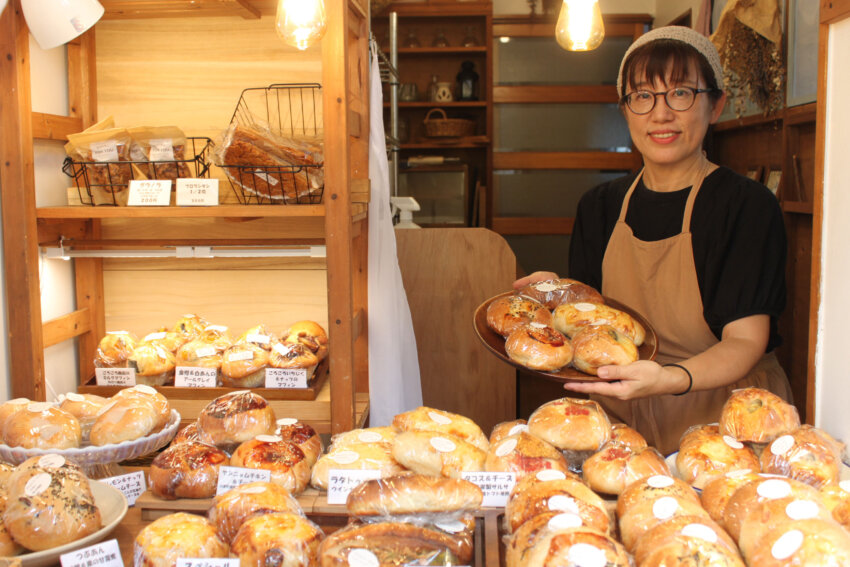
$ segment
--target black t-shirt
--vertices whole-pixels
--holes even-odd
[[[766,349],[768,353],[782,343],[777,331],[777,319],[786,305],[785,269],[787,245],[782,213],[776,198],[766,187],[724,167],[720,167],[706,177],[695,200],[691,223],[693,252],[705,319],[718,340],[726,323],[755,314],[770,315],[770,337]],[[630,175],[600,185],[587,192],[580,201],[571,241],[569,263],[570,277],[601,289],[603,256],[621,209],[625,195],[636,175]],[[680,234],[689,188],[671,192],[656,192],[648,189],[640,180],[629,203],[626,219],[636,238],[646,241],[656,241]]]

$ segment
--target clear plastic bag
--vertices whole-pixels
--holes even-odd
[[[269,482],[254,482],[241,485],[215,497],[208,513],[209,520],[215,525],[218,534],[226,542],[231,542],[244,522],[253,515],[278,512],[288,512],[303,515],[303,512],[297,500],[282,486]]]
[[[229,458],[225,452],[213,446],[195,441],[173,444],[154,458],[150,466],[149,481],[152,493],[157,497],[169,500],[180,498],[210,498],[215,494],[220,466],[229,464]]]
[[[805,424],[798,429],[774,439],[761,454],[760,460],[762,472],[787,476],[816,487],[838,482],[842,465],[841,456],[844,450],[844,444],[838,441],[821,429]]]
[[[456,520],[462,515],[477,511],[481,506],[483,499],[483,493],[477,485],[465,480],[439,477],[417,474],[407,474],[366,481],[358,485],[349,493],[346,506],[350,515],[362,518],[396,520],[401,516],[415,520],[434,522]]]
[[[760,470],[759,460],[751,448],[730,436],[721,434],[717,425],[696,425],[689,428],[682,436],[676,458],[676,468],[680,477],[694,487],[702,489],[711,479],[730,471],[747,469],[756,471]]]
[[[484,451],[488,449],[489,443],[481,428],[470,418],[458,414],[423,406],[413,410],[398,414],[393,419],[392,426],[398,431],[430,431],[449,434],[460,438]]]

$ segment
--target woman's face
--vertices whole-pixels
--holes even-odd
[[[696,94],[694,105],[687,111],[673,111],[666,103],[663,96],[657,96],[654,107],[649,113],[642,115],[635,114],[625,105],[623,109],[632,139],[637,149],[643,156],[645,164],[650,166],[671,167],[690,164],[701,154],[703,140],[710,124],[715,123],[723,109],[725,95],[715,102],[706,93]],[[626,94],[639,90],[655,92],[663,92],[676,87],[685,86],[700,89],[706,88],[705,82],[698,73],[695,65],[691,64],[683,80],[676,82],[670,80],[671,72],[666,73],[667,80],[649,82],[640,68],[636,88],[627,87]]]

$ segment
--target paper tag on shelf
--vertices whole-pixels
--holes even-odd
[[[368,480],[379,479],[381,476],[381,471],[377,470],[356,470],[330,469],[328,473],[328,479],[327,500],[328,504],[346,504],[347,497],[351,490],[363,482]]]
[[[106,478],[98,479],[98,481],[113,486],[123,493],[127,500],[129,506],[133,506],[136,500],[146,489],[146,484],[143,471],[137,471],[135,472]]]
[[[484,495],[482,503],[482,507],[505,507],[510,493],[516,483],[516,473],[512,472],[461,472],[461,478],[477,485],[482,491]]]
[[[270,482],[271,476],[271,471],[263,469],[252,469],[239,467],[225,466],[221,466],[219,470],[216,495],[226,492],[243,484],[262,481],[266,482]]]
[[[216,387],[217,383],[217,369],[213,368],[189,367],[177,366],[175,370],[175,386],[180,387],[199,388]]]
[[[176,179],[176,204],[179,206],[215,206],[219,204],[219,190],[218,179],[188,178]]]
[[[95,368],[97,386],[133,386],[136,384],[134,368]]]
[[[240,567],[240,558],[177,558],[175,566],[178,567]]]
[[[307,369],[294,369],[266,368],[265,379],[265,388],[308,388]]]
[[[62,567],[89,567],[93,565],[100,567],[123,567],[123,561],[118,544],[117,539],[112,539],[87,547],[79,549],[60,555],[60,562]]]
[[[171,180],[130,180],[129,187],[128,206],[169,206],[171,194]]]

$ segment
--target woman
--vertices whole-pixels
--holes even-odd
[[[688,28],[671,26],[651,31],[637,40],[626,52],[618,76],[620,102],[634,145],[644,158],[642,172],[598,186],[584,195],[580,202],[570,248],[570,276],[587,283],[646,316],[659,336],[659,351],[656,361],[639,361],[626,366],[600,367],[598,382],[567,382],[565,389],[590,394],[615,418],[637,429],[664,454],[677,450],[680,435],[692,424],[717,422],[724,401],[733,389],[752,385],[768,389],[790,400],[789,383],[772,351],[780,343],[775,324],[785,304],[785,232],[779,203],[766,187],[708,161],[701,147],[709,125],[717,121],[725,103],[722,69],[716,49],[707,38]],[[514,283],[516,287],[557,276],[550,272],[537,272]]]

